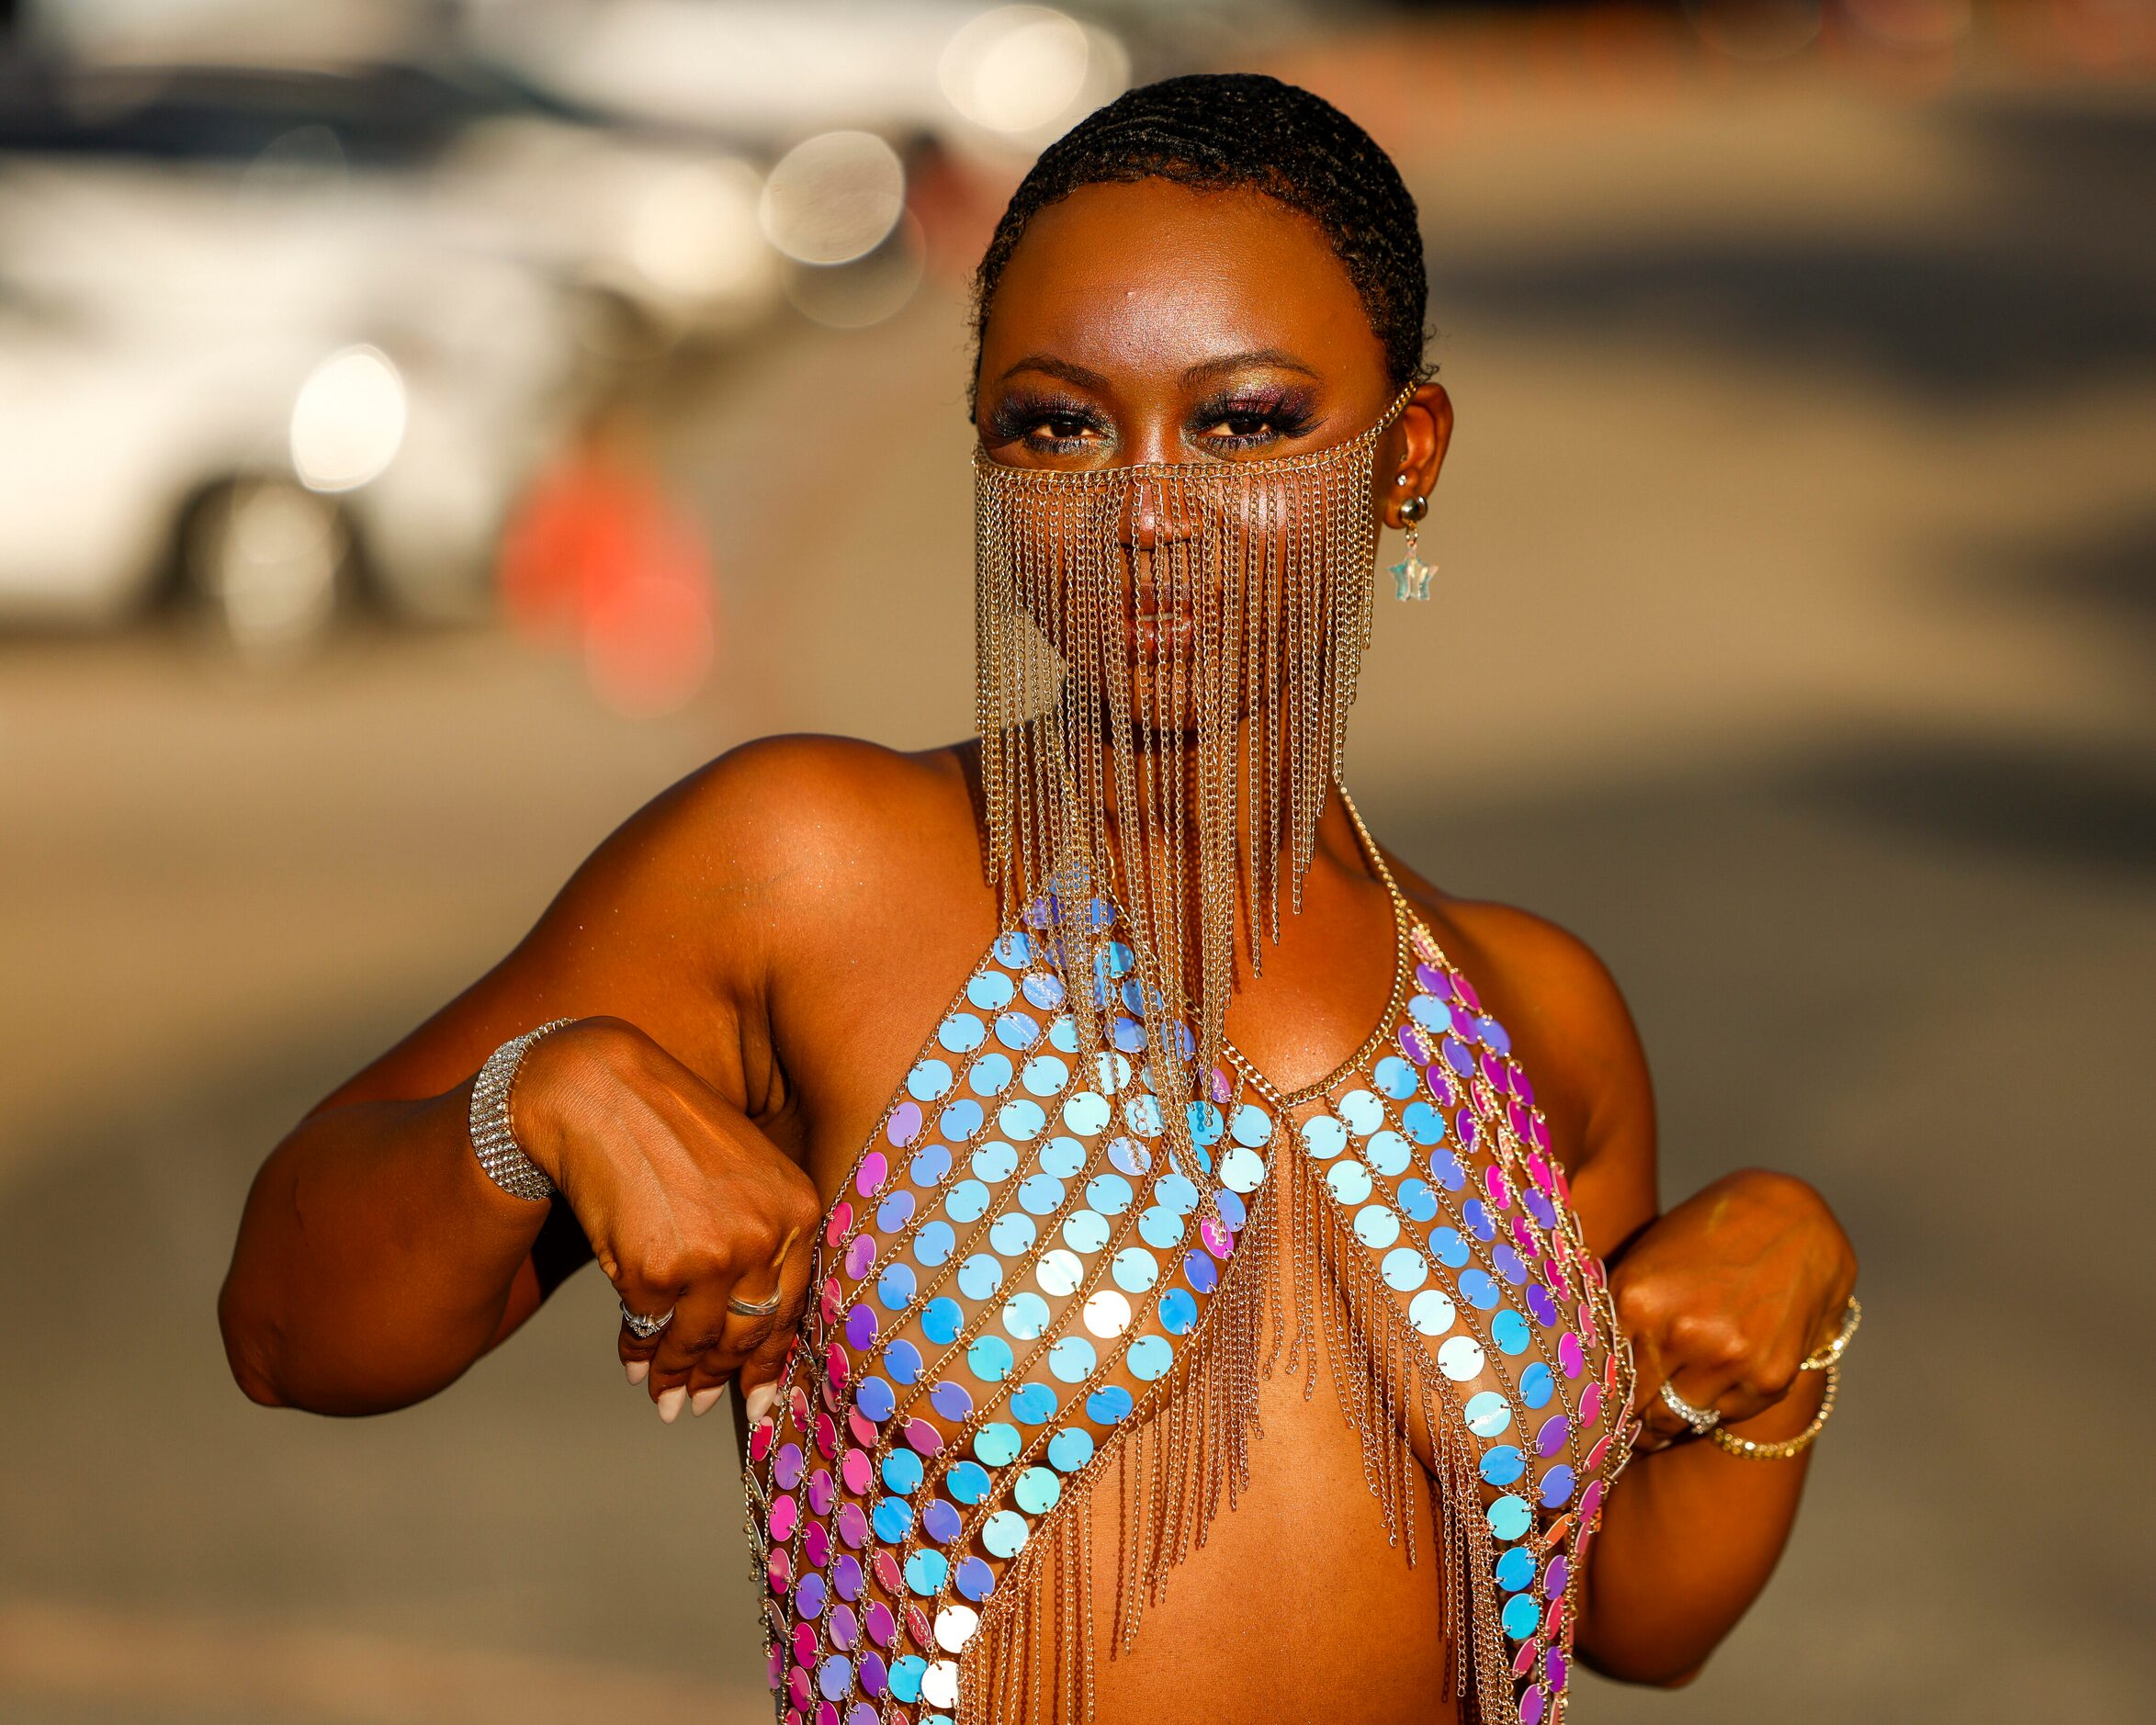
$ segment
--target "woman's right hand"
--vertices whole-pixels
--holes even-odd
[[[646,1341],[621,1326],[618,1349],[631,1384],[642,1383],[669,1423],[686,1403],[700,1415],[718,1399],[728,1380],[739,1375],[752,1422],[768,1407],[806,1304],[820,1200],[811,1178],[740,1111],[632,1023],[599,1016],[577,1020],[532,1045],[517,1076],[513,1103],[517,1141],[569,1202],[601,1267],[629,1311],[647,1315],[675,1313],[666,1329]],[[747,1316],[728,1309],[729,1298],[762,1306],[776,1293],[779,1303],[768,1315]]]

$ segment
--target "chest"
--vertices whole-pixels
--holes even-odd
[[[1037,953],[1010,975],[1013,998],[998,1008],[978,1004],[1001,986],[980,975],[994,964],[995,910],[992,894],[954,867],[923,869],[916,898],[888,892],[892,908],[830,927],[810,962],[797,965],[784,997],[770,1003],[771,1048],[742,1063],[763,1081],[750,1084],[751,1096],[776,1099],[778,1112],[759,1117],[768,1132],[798,1153],[828,1201],[835,1202],[884,1117],[905,1100],[912,1069],[925,1054],[953,1065],[955,1099],[990,1100],[1005,1058],[1020,1077],[1031,1052],[1074,1055],[1052,1046],[1057,1014],[1035,1004],[1044,986]],[[1338,1069],[1383,1013],[1395,978],[1393,911],[1383,893],[1365,891],[1356,899],[1319,892],[1267,947],[1262,976],[1243,978],[1229,1011],[1228,1034],[1268,1073],[1295,1086]],[[944,1046],[944,1030],[954,1012],[970,1012],[982,1020],[981,1045],[962,1050]],[[1126,1024],[1120,1051],[1143,1065],[1143,1034]],[[1031,1035],[1042,1047],[1021,1049],[1006,1039]],[[923,1026],[935,1026],[924,1049]]]

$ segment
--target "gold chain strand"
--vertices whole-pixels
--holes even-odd
[[[1268,920],[1277,941],[1282,859],[1297,906],[1324,798],[1337,782],[1356,666],[1366,645],[1374,531],[1367,457],[1405,398],[1359,440],[1286,463],[1185,464],[1176,472],[1022,476],[1109,485],[980,485],[976,693],[992,866],[1006,930],[1025,927],[1063,977],[1075,1018],[1093,1018],[1096,943],[1085,905],[1097,893],[1117,901],[1131,947],[1153,1082],[1171,1154],[1195,1155],[1180,1096],[1203,1097],[1233,987],[1238,830],[1247,835],[1250,863],[1241,885],[1256,972]],[[1215,1309],[1151,1426],[1141,1422],[1116,1449],[1123,1516],[1114,1644],[1127,1647],[1144,1607],[1216,1514],[1224,1478],[1231,1505],[1247,1485],[1258,1376],[1271,1370],[1286,1326],[1279,1322],[1260,1368],[1255,1324],[1282,1303],[1278,1203],[1315,1212],[1292,1230],[1302,1287],[1340,1300],[1328,1353],[1383,1296],[1366,1273],[1345,1285],[1305,1180],[1268,1183]],[[1157,507],[1155,627],[1161,646],[1150,678],[1136,678],[1125,630],[1137,621],[1120,524],[1146,503]],[[1347,1348],[1336,1369],[1344,1409],[1357,1407],[1363,1428],[1397,1426],[1399,1337]],[[1042,1643],[1075,1623],[1060,1599],[1047,1611],[1006,1610],[989,1646],[1010,1651],[990,1704],[1043,1680]],[[1397,1434],[1365,1466],[1394,1529],[1413,1527],[1411,1449]],[[1061,1706],[1089,1713],[1089,1588],[1079,1646],[1047,1673]],[[1194,1006],[1195,1078],[1181,1087],[1175,1009]],[[1306,1336],[1313,1388],[1316,1350],[1307,1330],[1309,1298],[1297,1298],[1290,1370]],[[1063,1595],[1061,1569],[1044,1550],[1041,1573],[1052,1595]],[[1056,895],[1061,916],[1030,914],[1044,889]],[[1081,1047],[1103,1047],[1096,1025],[1084,1026]],[[1315,1239],[1321,1263],[1301,1264]],[[1254,593],[1267,614],[1244,614]]]
[[[1081,472],[1001,467],[976,454],[976,707],[992,865],[1004,929],[1020,929],[1044,893],[1055,893],[1061,921],[1033,922],[1082,1017],[1091,1017],[1095,953],[1083,904],[1103,890],[1122,902],[1145,1002],[1147,1044],[1172,1152],[1193,1156],[1182,1099],[1199,1099],[1220,1054],[1235,975],[1237,832],[1247,833],[1252,863],[1239,887],[1252,928],[1252,971],[1261,963],[1261,919],[1277,938],[1283,840],[1292,902],[1298,907],[1324,797],[1344,758],[1344,721],[1367,636],[1377,529],[1371,493],[1375,445],[1410,398],[1405,389],[1366,432],[1329,448],[1270,461],[1164,464]],[[1131,651],[1140,581],[1152,587],[1154,651],[1144,662]],[[1185,1086],[1171,1077],[1183,1065],[1174,1011],[1191,1011],[1194,1077]],[[1123,547],[1146,518],[1152,545]]]

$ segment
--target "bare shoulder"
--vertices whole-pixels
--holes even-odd
[[[971,830],[970,806],[960,749],[946,747],[909,754],[855,738],[818,735],[789,735],[759,739],[728,751],[682,781],[648,807],[649,838],[677,854],[682,865],[728,894],[785,897],[802,892],[826,893],[836,885],[831,871],[903,869],[919,845],[945,845],[955,829]]]
[[[762,1088],[764,1005],[773,975],[806,941],[847,939],[852,923],[875,919],[911,880],[949,876],[942,853],[962,854],[973,832],[963,758],[949,748],[909,755],[846,738],[792,736],[760,739],[719,756],[653,797],[597,844],[510,953],[438,1013],[323,1103],[435,1094],[466,1077],[500,1041],[548,1019],[608,1016],[633,1022],[738,1102],[751,1104]]]
[[[909,754],[846,737],[795,735],[759,739],[721,755],[652,800],[602,845],[548,914],[550,923],[608,927],[636,938],[637,960],[677,974],[687,963],[729,1013],[760,1015],[770,990],[791,972],[857,949],[865,930],[917,911],[912,899],[979,872],[971,800],[962,751],[952,747]]]
[[[1617,980],[1586,941],[1550,919],[1507,902],[1455,897],[1389,857],[1408,897],[1510,1037],[1514,1054],[1530,1075],[1596,1248],[1606,1251],[1654,1212],[1655,1120],[1652,1081],[1641,1038]]]
[[[571,878],[534,934],[558,942],[576,930],[610,942],[656,933],[676,947],[713,945],[713,961],[728,965],[754,961],[758,929],[784,925],[812,901],[820,917],[843,916],[850,899],[877,894],[886,875],[903,875],[917,847],[946,833],[966,810],[962,773],[950,749],[909,755],[846,737],[798,735],[759,738],[720,755],[651,798],[602,841]]]
[[[954,745],[909,753],[856,738],[818,734],[791,734],[757,738],[724,753],[682,781],[681,787],[729,824],[751,821],[778,825],[797,835],[836,818],[875,821],[890,815],[906,815],[894,802],[947,797],[959,779],[959,749]]]

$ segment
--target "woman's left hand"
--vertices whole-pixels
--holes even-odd
[[[1636,1372],[1635,1406],[1645,1413],[1641,1449],[1656,1449],[1689,1429],[1659,1395],[1665,1381],[1692,1407],[1717,1411],[1727,1424],[1749,1418],[1782,1401],[1797,1380],[1801,1360],[1837,1335],[1857,1272],[1854,1248],[1825,1202],[1811,1186],[1789,1175],[1751,1168],[1727,1175],[1661,1216],[1631,1243],[1610,1270],[1610,1287],[1620,1323],[1632,1340]]]

